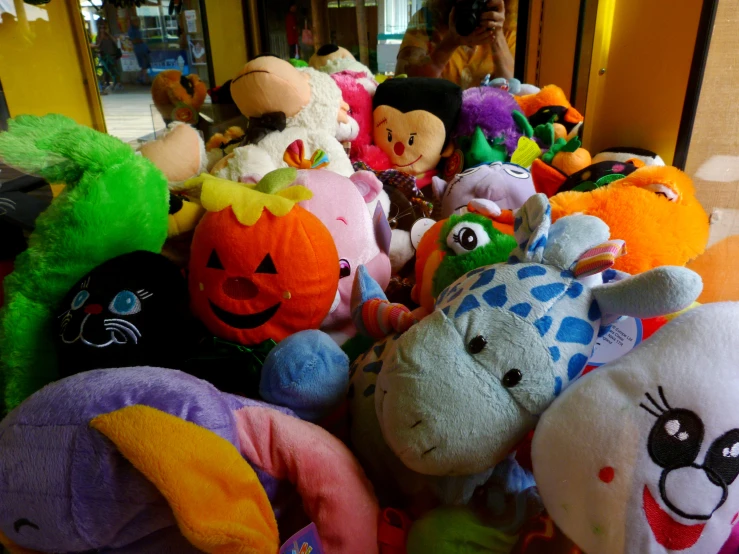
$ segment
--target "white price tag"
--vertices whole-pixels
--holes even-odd
[[[617,321],[613,324],[605,335],[597,339],[594,348],[593,353],[587,365],[597,367],[615,360],[629,352],[635,347],[643,341],[643,326],[640,319],[628,317]]]

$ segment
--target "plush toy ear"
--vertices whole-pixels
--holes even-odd
[[[606,223],[597,217],[579,214],[561,218],[551,226],[543,259],[545,263],[568,271],[580,257],[591,249],[608,241],[610,234],[610,230]]]
[[[592,289],[595,298],[602,313],[622,315],[640,318],[649,318],[678,312],[690,306],[699,296],[704,285],[698,274],[686,268],[670,266],[663,266],[632,277],[621,280],[614,283],[597,286]]]
[[[369,203],[375,200],[383,189],[382,183],[372,171],[356,171],[350,178],[364,199],[365,203]]]
[[[380,202],[377,202],[373,216],[373,226],[378,246],[383,253],[390,256],[390,248],[392,237],[392,231],[383,208]]]
[[[183,536],[196,547],[206,553],[257,554],[279,551],[279,538],[276,520],[269,500],[255,472],[232,444],[205,428],[148,406],[134,405],[94,418],[90,425],[111,440],[136,469],[157,487],[169,504]]]
[[[519,210],[515,212],[514,225],[514,235],[518,246],[511,254],[511,261],[542,262],[551,224],[551,207],[547,198],[544,194],[536,194],[527,200]]]
[[[529,121],[524,114],[517,110],[514,110],[511,114],[514,120],[522,135],[531,138],[534,134],[534,130]]]
[[[449,184],[444,180],[436,176],[433,176],[431,184],[434,197],[438,199],[441,199],[445,190]]]
[[[249,172],[239,178],[239,183],[250,184],[257,184],[262,180],[263,176],[257,173]]]

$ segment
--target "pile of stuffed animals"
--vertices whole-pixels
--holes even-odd
[[[323,48],[307,68],[262,55],[211,94],[214,101],[233,102],[249,123],[206,138],[176,114],[178,103],[159,102],[174,121],[161,138],[135,148],[59,116],[18,116],[0,136],[0,156],[7,164],[63,186],[4,275],[0,327],[0,383],[4,416],[0,423],[0,542],[10,553],[260,553],[399,554],[446,553],[725,554],[739,547],[739,493],[732,490],[739,473],[739,416],[731,407],[739,388],[739,304],[727,302],[699,305],[702,277],[685,266],[703,254],[710,225],[689,177],[650,151],[619,147],[592,156],[580,143],[584,120],[559,89],[490,79],[466,92],[447,81],[399,76],[379,82],[342,48]],[[200,83],[169,74],[171,83],[202,98]]]

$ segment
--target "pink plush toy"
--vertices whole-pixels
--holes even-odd
[[[391,273],[389,254],[391,231],[381,205],[377,204],[374,217],[370,216],[367,205],[375,201],[382,190],[382,184],[372,172],[360,171],[348,178],[325,169],[299,170],[296,183],[304,186],[313,192],[313,197],[299,204],[318,217],[328,229],[333,237],[339,254],[341,269],[341,276],[336,299],[330,313],[323,323],[321,328],[332,336],[339,344],[356,333],[350,314],[350,301],[355,272],[363,264],[383,289],[388,285]]]
[[[334,80],[341,90],[343,99],[350,107],[349,115],[357,122],[359,129],[357,138],[351,142],[350,158],[352,162],[363,161],[371,168],[378,171],[390,169],[391,165],[389,158],[385,153],[373,144],[373,116],[372,97],[377,86],[376,82],[369,79],[362,73],[347,70],[330,75]]]

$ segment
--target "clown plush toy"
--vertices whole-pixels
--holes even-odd
[[[373,101],[374,143],[387,154],[394,168],[415,176],[418,188],[429,185],[442,158],[450,155],[453,149],[450,136],[456,125],[462,103],[462,91],[458,86],[445,80],[424,78],[394,78],[383,83],[377,88]]]

